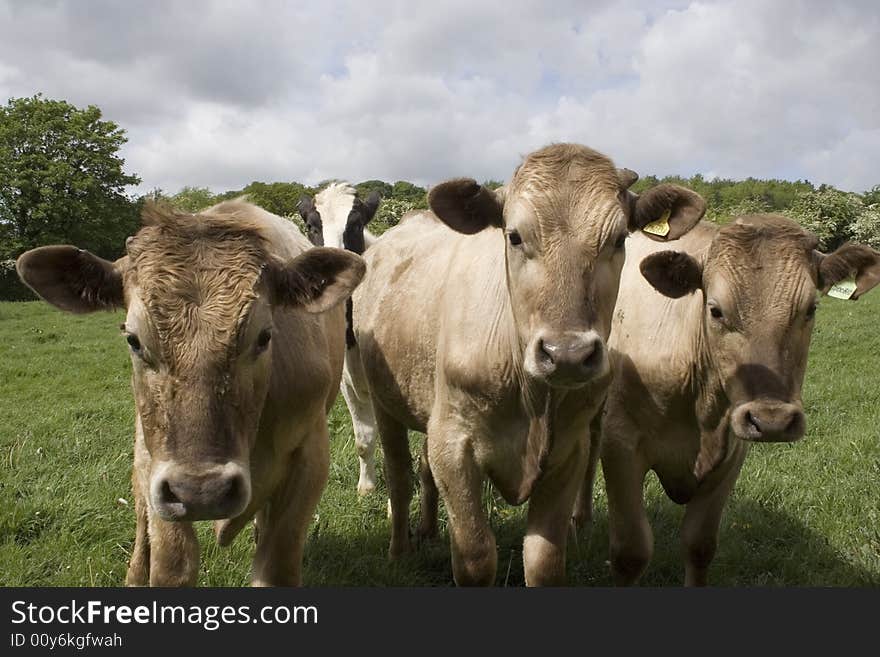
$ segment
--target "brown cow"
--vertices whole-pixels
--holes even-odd
[[[752,442],[789,442],[801,438],[805,430],[801,392],[816,307],[816,288],[824,292],[844,279],[854,277],[854,300],[880,282],[880,253],[862,245],[846,244],[827,256],[816,251],[817,240],[790,220],[778,215],[750,215],[722,228],[704,222],[679,241],[674,252],[640,236],[630,238],[609,342],[614,373],[602,421],[601,455],[608,496],[612,571],[618,584],[631,584],[638,579],[652,556],[653,540],[643,501],[643,481],[648,471],[653,469],[671,500],[687,506],[681,530],[687,585],[704,585],[716,547],[721,514]],[[588,517],[592,483],[589,472],[576,518]]]
[[[142,229],[127,242],[127,255],[113,264],[72,246],[41,247],[23,254],[17,262],[21,279],[51,304],[74,314],[126,306],[127,316],[122,330],[131,352],[133,388],[137,410],[133,482],[138,529],[126,580],[129,585],[194,585],[198,575],[199,549],[192,521],[214,519],[218,543],[227,545],[244,525],[256,516],[258,535],[251,579],[255,585],[295,585],[301,583],[301,562],[307,529],[329,474],[327,415],[339,389],[344,350],[344,300],[363,277],[364,263],[359,256],[338,249],[313,248],[293,224],[242,201],[227,201],[195,216],[147,205]]]
[[[523,558],[527,585],[563,583],[566,539],[570,513],[587,458],[584,436],[610,379],[605,344],[618,285],[625,235],[668,214],[668,238],[678,237],[696,223],[706,207],[701,197],[683,188],[662,185],[638,197],[626,190],[636,177],[631,171],[619,172],[608,158],[581,145],[555,144],[527,156],[505,191],[498,195],[467,178],[440,184],[428,196],[433,213],[415,212],[366,251],[369,272],[354,297],[355,332],[383,446],[392,512],[391,556],[410,549],[408,511],[411,489],[407,428],[427,432],[426,457],[448,510],[454,577],[458,584],[489,584],[494,581],[497,561],[495,542],[481,502],[481,483],[488,477],[510,504],[530,503]],[[423,468],[422,534],[436,531],[436,493],[430,475]]]

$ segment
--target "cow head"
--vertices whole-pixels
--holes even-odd
[[[364,201],[350,185],[343,183],[332,183],[314,197],[304,196],[299,201],[298,210],[306,225],[309,239],[314,245],[342,248],[362,255],[366,247],[364,232],[366,226],[374,217],[380,201],[378,192],[371,192]]]
[[[238,213],[191,216],[149,206],[144,211],[145,226],[127,242],[127,256],[113,263],[71,246],[44,246],[21,255],[16,266],[22,280],[49,303],[74,314],[126,306],[127,314],[122,330],[132,360],[132,380],[140,431],[150,456],[149,495],[151,509],[166,520],[197,520],[235,517],[248,505],[251,487],[249,461],[269,385],[274,349],[294,350],[301,347],[296,335],[281,335],[281,347],[274,347],[275,308],[296,308],[319,314],[347,297],[362,278],[365,268],[362,258],[338,249],[313,248],[285,263],[272,255],[258,226],[236,219]],[[250,206],[238,204],[239,212]]]
[[[527,156],[506,188],[494,192],[469,179],[456,179],[434,187],[428,196],[432,211],[452,229],[469,235],[491,227],[498,230],[500,248],[504,248],[509,299],[523,351],[522,369],[531,377],[557,387],[578,387],[606,374],[609,366],[605,347],[618,288],[627,234],[662,218],[667,221],[667,238],[676,238],[695,225],[704,212],[705,203],[696,193],[666,184],[638,197],[627,189],[638,178],[632,171],[616,169],[608,158],[582,145],[553,144]]]
[[[741,439],[756,441],[794,441],[803,436],[805,429],[801,392],[816,309],[816,290],[827,292],[832,286],[852,277],[855,288],[851,298],[856,299],[880,282],[880,253],[863,245],[846,244],[827,256],[816,251],[817,239],[786,217],[774,215],[745,216],[720,229],[702,258],[667,250],[649,255],[639,264],[644,277],[661,293],[674,299],[699,290],[704,302],[701,351],[731,404],[730,430]]]

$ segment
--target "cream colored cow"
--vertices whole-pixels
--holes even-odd
[[[72,246],[49,246],[27,252],[17,260],[22,280],[53,305],[73,313],[127,307],[123,335],[131,351],[133,388],[137,412],[133,478],[137,532],[127,576],[129,585],[194,585],[198,576],[199,548],[192,521],[214,519],[218,543],[227,545],[244,525],[256,516],[258,535],[252,575],[254,585],[299,585],[306,532],[328,476],[328,432],[326,415],[339,390],[344,350],[344,301],[363,276],[364,264],[359,256],[339,249],[313,248],[293,224],[242,201],[228,201],[194,216],[147,205],[142,229],[127,242],[127,255],[113,264]]]
[[[413,213],[365,252],[369,272],[353,297],[355,334],[382,441],[392,513],[391,556],[409,550],[408,506],[411,494],[408,428],[427,432],[426,453],[430,473],[423,467],[422,534],[436,532],[436,482],[448,510],[454,577],[458,584],[489,584],[494,581],[497,559],[495,541],[480,500],[482,483],[488,477],[509,503],[530,502],[524,553],[526,583],[530,585],[563,583],[566,535],[572,508],[587,459],[586,433],[610,379],[605,339],[609,333],[627,233],[665,219],[666,238],[678,238],[699,220],[706,206],[698,194],[666,184],[637,197],[626,190],[637,177],[630,171],[618,171],[607,157],[578,144],[555,144],[528,155],[500,195],[464,178],[432,188],[428,199],[433,212]]]
[[[832,286],[852,278],[848,292],[854,300],[880,282],[880,253],[865,246],[848,244],[827,255],[816,251],[817,239],[783,216],[773,215],[745,216],[722,228],[704,222],[672,246],[674,252],[637,234],[629,239],[610,341],[614,378],[608,394],[601,434],[601,456],[608,497],[612,571],[618,584],[635,583],[650,560],[654,544],[643,501],[643,483],[647,472],[653,469],[671,500],[687,506],[681,528],[686,585],[705,585],[709,565],[715,553],[720,517],[750,446],[753,442],[790,442],[802,437],[806,428],[801,393],[816,308],[817,289],[827,293]],[[590,469],[575,518],[588,519],[594,468]]]

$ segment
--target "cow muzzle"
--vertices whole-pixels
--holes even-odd
[[[540,332],[527,349],[526,369],[532,376],[545,380],[550,386],[566,388],[580,387],[607,373],[609,367],[606,348],[603,340],[594,330],[584,332],[566,332],[562,333]]]
[[[243,511],[249,502],[251,494],[250,475],[247,469],[240,464],[232,461],[209,466],[189,467],[167,461],[154,466],[150,486],[151,507],[162,519],[170,521],[185,521],[219,519],[235,517]]]
[[[790,442],[798,440],[804,435],[806,426],[805,416],[799,404],[785,402],[773,400],[758,400],[741,404],[734,409],[731,418],[731,426],[734,433],[739,439],[758,442]]]

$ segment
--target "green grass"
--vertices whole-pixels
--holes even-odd
[[[0,585],[122,585],[136,525],[130,488],[133,419],[128,356],[118,330],[122,315],[69,316],[40,303],[0,303]],[[809,428],[806,439],[794,445],[758,445],[752,450],[723,520],[719,550],[711,571],[711,581],[718,585],[880,585],[880,343],[876,328],[880,319],[880,292],[855,303],[826,299],[821,302],[804,393]],[[307,546],[304,580],[308,585],[450,585],[452,580],[444,518],[439,539],[394,564],[385,558],[389,531],[383,480],[376,494],[362,500],[356,494],[357,465],[350,421],[340,397],[331,416],[332,451],[331,472]],[[648,510],[655,533],[655,557],[642,582],[648,585],[679,585],[683,570],[676,533],[683,509],[668,501],[652,477],[645,486]],[[609,585],[606,505],[600,484],[594,529],[570,541],[569,582],[579,585]],[[249,528],[228,548],[217,548],[207,523],[199,523],[203,558],[200,585],[235,586],[247,584],[253,539]],[[498,584],[523,584],[521,548],[525,509],[508,507],[487,487],[485,499],[499,543]]]

